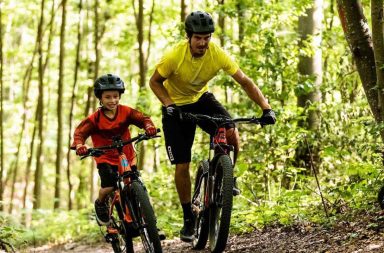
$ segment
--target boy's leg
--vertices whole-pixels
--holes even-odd
[[[96,215],[96,219],[99,225],[108,225],[110,221],[109,208],[108,201],[106,201],[109,194],[115,189],[117,178],[117,166],[111,165],[106,163],[102,163],[97,165],[98,171],[101,181],[101,187],[99,191],[99,195],[94,204],[95,208]]]

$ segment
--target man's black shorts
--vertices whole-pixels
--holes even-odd
[[[173,117],[169,117],[166,113],[166,108],[162,107],[162,116],[163,129],[168,157],[172,164],[186,163],[191,161],[191,150],[195,136],[196,124],[191,122],[181,121]],[[230,117],[230,115],[224,107],[217,101],[212,93],[205,92],[196,103],[180,106],[179,107],[182,112],[186,112],[209,115],[209,116],[220,115]],[[215,125],[205,122],[197,125],[210,135],[214,135],[216,129]]]
[[[111,165],[107,163],[100,163],[98,164],[97,165],[98,171],[101,181],[101,188],[112,187],[116,187],[116,185],[118,177],[118,166],[116,165]]]

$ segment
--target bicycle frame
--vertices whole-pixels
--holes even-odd
[[[128,176],[123,176],[129,174],[127,175],[133,174],[132,169],[126,156],[123,152],[119,150],[120,155],[119,153],[118,175],[119,175],[116,187],[117,188],[114,192],[114,194],[110,207],[110,212],[109,210],[110,216],[114,213],[113,212],[114,206],[118,203],[120,204],[121,208],[125,208],[125,210],[121,210],[123,214],[123,218],[126,222],[131,223],[133,220],[127,205],[121,205],[123,202],[120,197],[120,193],[124,188],[127,185],[131,182],[131,178]]]

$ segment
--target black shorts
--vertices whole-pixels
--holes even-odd
[[[99,163],[101,164],[97,164],[98,171],[101,181],[101,188],[112,187],[116,187],[116,185],[118,177],[118,166],[116,165],[111,165],[107,163]]]
[[[183,121],[167,116],[165,106],[162,109],[163,118],[162,116],[163,129],[168,157],[172,164],[187,163],[191,161],[191,150],[195,136],[196,124],[191,122]],[[230,117],[230,115],[224,107],[217,101],[212,93],[205,92],[196,103],[179,106],[182,112],[186,112],[209,115],[209,116],[220,115]],[[214,135],[216,130],[216,126],[207,122],[203,122],[198,124],[200,128],[209,134]]]

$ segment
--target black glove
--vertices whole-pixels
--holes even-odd
[[[276,117],[274,111],[271,109],[264,109],[263,112],[262,117],[261,115],[260,121],[261,125],[266,125],[275,124],[276,120]]]
[[[170,117],[172,117],[179,120],[182,120],[182,113],[180,108],[175,105],[177,104],[171,104],[166,107],[166,114]]]

